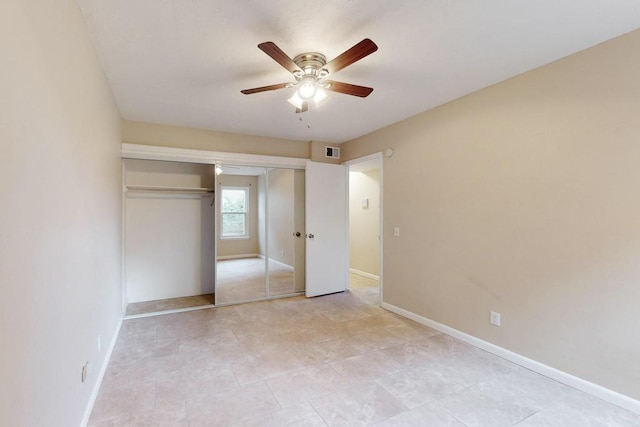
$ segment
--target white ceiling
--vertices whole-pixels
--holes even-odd
[[[78,0],[123,119],[290,139],[343,142],[357,137],[640,27],[640,0],[629,0],[245,0]],[[378,51],[332,76],[334,80],[374,87],[374,93],[364,99],[336,93],[309,114],[295,114],[292,106],[286,102],[293,88],[243,96],[241,89],[293,81],[287,71],[256,47],[259,42],[272,41],[291,57],[306,51],[320,51],[330,60],[368,36],[380,47]]]

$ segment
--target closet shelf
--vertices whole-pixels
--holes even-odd
[[[196,194],[209,194],[214,192],[214,188],[192,187],[180,187],[158,186],[136,185],[125,185],[123,191],[126,192],[134,191],[143,192],[158,192],[173,193]]]

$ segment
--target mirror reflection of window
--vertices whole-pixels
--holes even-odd
[[[249,202],[249,187],[222,187],[221,196],[221,214],[222,218],[221,227],[221,232],[222,238],[249,238],[247,221]]]
[[[216,276],[216,304],[236,303],[267,298],[266,263],[263,248],[264,235],[262,223],[264,221],[266,205],[261,193],[261,182],[266,174],[266,168],[234,165],[225,165],[224,172],[216,177],[218,192],[218,222]]]

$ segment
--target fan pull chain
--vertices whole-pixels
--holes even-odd
[[[310,119],[310,113],[311,107],[310,102],[308,106],[307,105],[306,116],[306,125],[309,130],[311,128]],[[303,122],[304,121],[303,116],[306,113],[300,113],[300,116],[298,117],[299,121]]]

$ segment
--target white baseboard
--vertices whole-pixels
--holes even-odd
[[[94,406],[109,363],[123,322],[123,318],[121,317],[115,329],[113,334],[103,362],[93,389],[80,426],[84,427],[87,426],[90,417]]]
[[[294,267],[282,262],[276,260],[272,258],[269,258],[269,262],[272,262],[279,265],[284,268],[293,271],[294,269]]]
[[[371,279],[380,281],[379,280],[379,276],[366,272],[352,268],[349,268],[350,273],[351,273],[365,277]]]
[[[224,260],[239,259],[254,258],[258,258],[265,259],[265,256],[261,254],[240,254],[236,255],[217,256],[217,260]],[[269,258],[269,261],[280,265],[293,271],[294,267],[282,262],[276,260],[272,258]]]
[[[278,264],[283,267],[284,267],[293,271],[294,269],[294,267],[285,263],[279,261],[272,258],[269,258],[269,262],[272,262]],[[262,254],[258,255],[261,259],[265,259],[266,257]]]
[[[229,255],[219,256],[218,255],[217,260],[223,260],[240,259],[251,258],[255,258],[262,257],[258,254],[238,254],[236,255]]]
[[[625,409],[640,415],[640,401],[636,400],[624,395],[554,368],[473,336],[390,304],[384,302],[380,305],[386,309],[402,316],[439,331],[510,361],[545,376]]]

